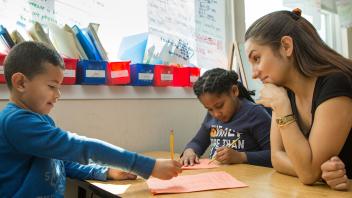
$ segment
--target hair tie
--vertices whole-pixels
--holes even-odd
[[[303,11],[299,8],[296,8],[291,11],[298,16],[301,16],[302,12]]]

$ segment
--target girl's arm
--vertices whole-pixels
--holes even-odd
[[[271,159],[270,142],[270,128],[271,118],[267,111],[261,106],[257,105],[252,109],[250,113],[250,117],[249,121],[252,125],[250,131],[251,137],[255,139],[256,144],[259,148],[256,149],[256,151],[249,151],[245,152],[247,161],[247,163],[254,165],[264,166],[268,167],[272,167]]]

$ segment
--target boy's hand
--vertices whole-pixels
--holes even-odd
[[[349,187],[349,181],[346,174],[346,171],[344,163],[336,156],[332,157],[332,158],[321,165],[322,175],[322,177],[331,188],[335,190],[347,190]]]
[[[152,176],[163,180],[167,180],[172,178],[178,176],[178,174],[182,172],[181,167],[182,165],[178,162],[174,160],[164,159],[157,159],[153,170],[152,172]]]
[[[216,157],[215,155],[216,160],[222,163],[223,164],[233,164],[246,163],[247,161],[247,157],[245,153],[236,151],[231,148],[227,147],[221,147],[216,150]]]
[[[133,180],[137,178],[137,176],[133,174],[116,169],[110,168],[109,167],[107,174],[107,178],[111,180]]]
[[[192,166],[195,164],[199,164],[200,162],[199,163],[199,158],[193,150],[194,149],[189,148],[184,151],[182,156],[180,160],[179,160],[182,165],[187,166],[189,165]]]

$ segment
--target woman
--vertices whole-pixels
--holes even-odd
[[[352,160],[351,156],[352,146],[352,135],[351,131],[352,125],[352,61],[343,57],[330,48],[322,41],[313,25],[301,16],[301,11],[297,9],[293,11],[277,11],[264,16],[257,20],[247,31],[245,37],[246,53],[252,66],[253,77],[261,80],[265,84],[260,94],[260,98],[257,102],[273,109],[271,129],[271,157],[273,166],[278,172],[298,177],[303,184],[312,184],[321,179],[322,175],[321,165],[334,156],[339,156],[345,166],[346,174],[350,179],[352,175]]]

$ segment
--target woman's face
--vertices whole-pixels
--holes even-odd
[[[234,86],[235,88],[227,93],[217,94],[210,93],[206,93],[202,94],[199,98],[200,101],[206,109],[207,109],[211,116],[220,121],[224,123],[229,122],[235,113],[239,106],[238,90],[237,86]]]
[[[286,51],[284,47],[280,47],[278,52],[274,53],[271,47],[257,44],[256,42],[251,39],[248,39],[245,44],[245,51],[252,69],[252,78],[261,80],[264,83],[272,83],[281,86],[285,84],[287,77],[290,68],[290,61],[287,57]]]

